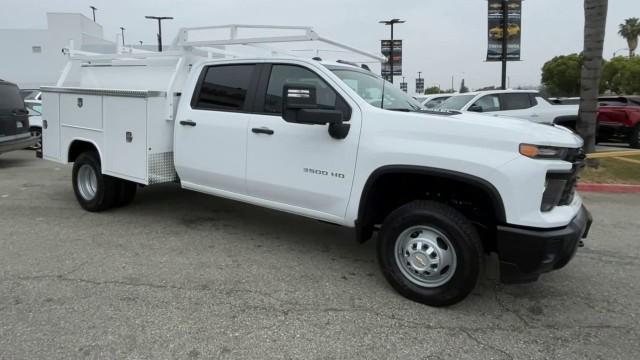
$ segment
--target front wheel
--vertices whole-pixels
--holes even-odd
[[[402,295],[412,300],[432,306],[445,306],[454,304],[464,299],[475,287],[480,273],[483,257],[481,241],[474,227],[461,213],[449,206],[431,201],[415,201],[393,211],[385,220],[382,226],[378,241],[378,258],[384,275],[391,285]]]

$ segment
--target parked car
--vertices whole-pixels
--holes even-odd
[[[134,59],[121,55],[95,57],[71,50],[69,69],[58,81],[61,86],[43,88],[44,134],[43,158],[61,163],[73,163],[72,184],[77,201],[87,211],[101,211],[132,202],[138,186],[178,181],[182,188],[276,209],[354,229],[355,239],[364,243],[377,231],[377,253],[384,276],[397,291],[410,299],[434,306],[450,305],[464,299],[476,285],[486,251],[498,253],[502,281],[507,283],[535,281],[543,272],[559,269],[571,260],[581,239],[586,237],[592,220],[575,188],[583,157],[581,138],[563,128],[513,119],[499,119],[471,113],[425,110],[411,97],[367,69],[346,63],[294,56],[274,50],[267,55],[242,54],[242,44],[299,40],[324,42],[381,62],[383,58],[319,36],[310,28],[301,28],[302,32],[281,37],[235,38],[189,40],[190,29],[182,29],[174,44],[181,52],[169,53],[141,55]],[[239,45],[229,57],[214,59],[207,56],[212,46],[221,43]],[[90,82],[91,87],[64,86]],[[231,25],[229,34],[243,26]]]
[[[539,92],[527,90],[491,90],[461,94],[453,96],[442,103],[438,108],[445,109],[479,112],[496,116],[506,116],[530,120],[535,122],[551,124],[555,119],[565,116],[571,116],[576,117],[578,113],[578,105],[553,105],[546,100]]]
[[[16,84],[2,80],[0,80],[0,154],[11,151],[27,148],[36,144],[37,139],[29,133],[29,121],[28,112],[26,109],[18,87]]]
[[[41,149],[42,141],[42,122],[43,124],[42,115],[42,102],[37,100],[25,100],[25,106],[28,112],[30,128],[31,135],[37,137],[38,142],[31,148],[37,150]]]
[[[640,96],[608,96],[598,98],[599,104],[597,119],[598,121],[598,131],[597,135],[598,141],[602,141],[610,139],[614,139],[626,141],[634,148],[640,148]]]
[[[432,109],[437,107],[443,102],[452,96],[454,94],[433,94],[423,98],[421,102],[422,107],[428,109]]]

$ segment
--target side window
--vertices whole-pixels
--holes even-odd
[[[284,84],[303,84],[315,86],[317,90],[317,101],[320,108],[330,109],[334,109],[338,108],[337,101],[339,97],[331,87],[315,73],[309,70],[299,66],[287,65],[274,65],[273,64],[265,98],[264,109],[265,113],[281,114],[283,104],[282,97]]]
[[[244,109],[248,91],[255,68],[254,64],[242,64],[238,65],[224,65],[207,67],[199,85],[199,90],[195,92],[192,101],[192,107],[200,109],[213,110],[239,111]]]
[[[509,94],[502,94],[502,110],[517,110],[530,108],[532,106],[529,94],[525,93],[513,93]]]
[[[487,112],[500,111],[501,109],[499,96],[494,94],[495,95],[487,95],[481,98],[473,104],[481,107],[483,112]]]

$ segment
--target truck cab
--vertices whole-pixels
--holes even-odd
[[[137,186],[176,181],[185,189],[262,206],[352,228],[357,242],[376,238],[380,268],[392,287],[406,297],[433,306],[446,306],[464,299],[475,287],[485,254],[496,251],[500,259],[502,280],[509,283],[535,281],[540,274],[566,265],[587,233],[592,219],[574,188],[584,157],[581,139],[566,129],[509,118],[493,118],[468,112],[423,110],[419,103],[366,68],[351,62],[302,57],[271,50],[265,55],[240,55],[229,50],[228,56],[214,58],[205,51],[225,51],[207,47],[279,40],[233,38],[241,26],[231,25],[231,40],[188,41],[188,29],[182,30],[175,43],[185,49],[175,54],[126,54],[113,58],[78,54],[67,74],[81,74],[72,81],[81,86],[66,86],[64,77],[56,87],[43,87],[45,159],[73,164],[73,191],[80,205],[88,211],[101,211],[132,202]],[[299,39],[325,41],[374,60],[380,57],[318,36],[309,28],[299,28],[305,32]]]

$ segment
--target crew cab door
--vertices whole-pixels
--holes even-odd
[[[267,202],[272,207],[304,213],[308,216],[330,220],[344,217],[352,185],[359,137],[361,114],[357,105],[348,98],[332,79],[323,74],[321,69],[310,68],[304,64],[288,63],[264,64],[254,107],[254,113],[251,117],[248,133],[247,184],[249,195]],[[282,114],[283,100],[283,89],[285,84],[305,84],[316,88],[317,102],[324,108],[342,109],[346,123],[350,124],[349,134],[343,139],[332,138],[328,131],[329,125],[313,125],[289,122],[285,121]]]
[[[210,65],[204,67],[196,84],[193,95],[190,100],[188,96],[182,99],[176,119],[174,145],[175,166],[183,187],[223,195],[227,193],[246,194],[245,176],[247,149],[247,133],[255,85],[256,64],[235,64]]]

